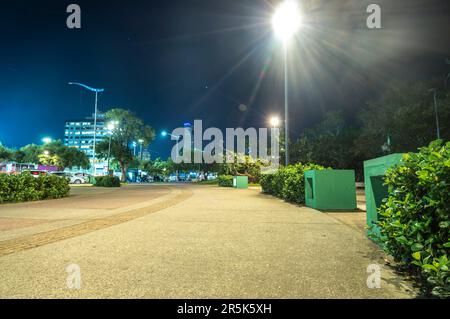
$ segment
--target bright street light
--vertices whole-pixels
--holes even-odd
[[[280,117],[274,116],[270,118],[270,125],[274,128],[279,128],[280,124],[280,119],[278,118]]]
[[[52,138],[48,137],[46,137],[42,139],[42,141],[44,144],[48,144],[52,142]]]
[[[285,0],[277,9],[273,17],[272,24],[275,35],[283,41],[284,53],[284,62],[285,90],[284,94],[285,106],[285,160],[286,167],[290,163],[289,152],[289,112],[288,89],[288,69],[287,65],[288,57],[288,42],[292,39],[302,26],[301,15],[297,3],[291,0]]]
[[[274,31],[276,36],[281,39],[285,42],[289,41],[296,33],[300,29],[301,25],[301,17],[297,3],[295,1],[285,0],[277,9],[273,17],[272,23]]]

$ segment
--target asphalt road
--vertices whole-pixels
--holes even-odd
[[[53,201],[0,206],[0,298],[257,298],[410,298],[415,296],[409,284],[385,265],[384,254],[358,230],[345,224],[338,219],[311,209],[294,206],[252,190],[223,189],[211,186],[130,186],[117,189],[76,188],[71,198]],[[381,268],[381,288],[369,289],[367,267],[378,264]]]

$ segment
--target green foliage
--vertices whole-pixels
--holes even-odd
[[[112,164],[119,164],[122,174],[122,181],[126,181],[126,171],[135,159],[132,152],[129,147],[130,143],[142,140],[142,147],[145,148],[155,139],[155,133],[153,128],[147,125],[145,125],[143,121],[130,111],[118,108],[116,108],[107,112],[105,116],[108,121],[118,122],[116,129],[112,133],[110,155],[112,160]],[[108,158],[109,148],[109,139],[105,139],[97,145],[96,151],[99,157],[106,159]]]
[[[251,156],[234,154],[234,163],[226,163],[220,164],[219,170],[219,174],[223,175],[242,176],[249,176],[249,183],[259,183],[261,175],[261,171],[265,165],[260,159],[255,160]]]
[[[25,146],[14,152],[14,156],[13,156],[12,160],[19,163],[39,163],[39,155],[43,153],[43,151],[42,147],[34,144],[30,144]]]
[[[324,120],[312,128],[305,131],[296,142],[292,145],[291,154],[291,162],[312,163],[332,167],[336,169],[352,169],[356,170],[358,180],[363,180],[363,164],[364,159],[354,152],[354,144],[358,134],[358,130],[346,124],[345,118],[342,112],[331,112],[326,114]]]
[[[0,163],[5,161],[9,161],[12,157],[12,151],[0,144]]]
[[[28,173],[24,173],[19,175],[14,175],[0,174],[0,203],[33,201],[40,200],[61,198],[69,196],[70,188],[67,179],[58,177],[53,175],[49,175],[34,177]]]
[[[77,166],[86,169],[90,168],[90,163],[86,154],[77,148],[64,146],[61,141],[55,141],[41,146],[33,144],[27,145],[15,151],[10,150],[0,145],[0,162],[5,161],[13,161],[19,163],[28,163],[57,166],[62,170]]]
[[[303,164],[299,163],[297,164],[281,168],[275,174],[263,174],[260,181],[264,193],[270,194],[290,202],[298,204],[305,204],[305,188],[304,173],[309,170],[321,170],[326,169],[322,166],[314,164]]]
[[[121,182],[119,178],[114,176],[97,176],[99,177],[95,177],[95,184],[93,184],[97,187],[121,187]]]
[[[389,187],[389,197],[380,209],[380,220],[378,224],[381,233],[374,238],[381,243],[384,249],[409,270],[417,274],[423,279],[425,291],[439,297],[450,297],[450,277],[448,256],[450,248],[449,236],[450,232],[450,142],[444,145],[440,140],[432,143],[427,147],[421,148],[419,153],[412,153],[404,156],[403,163],[389,170],[386,176],[386,183]]]
[[[450,123],[450,94],[443,86],[441,79],[424,82],[409,83],[405,82],[392,82],[380,98],[370,102],[359,112],[358,116],[362,125],[359,136],[355,144],[355,151],[360,153],[364,158],[374,158],[384,155],[381,147],[386,141],[389,134],[392,143],[390,152],[397,153],[413,152],[436,138],[436,129],[433,93],[429,89],[438,88],[437,101],[440,123]],[[450,126],[441,124],[441,137],[448,141],[450,137]]]
[[[86,154],[80,150],[76,148],[72,147],[63,147],[58,154],[60,161],[60,167],[64,169],[66,168],[79,167],[85,169],[89,169],[91,165],[90,166],[90,161]]]
[[[218,176],[218,185],[221,187],[233,187],[233,178],[235,178],[231,175],[222,175]]]
[[[172,172],[172,168],[171,166],[173,162],[169,161],[164,161],[159,158],[156,158],[158,159],[142,162],[140,168],[145,171],[150,175],[153,176],[166,176]]]
[[[112,162],[118,163],[121,169],[122,173],[122,181],[124,182],[126,178],[126,172],[129,166],[133,160],[133,154],[129,147],[118,140],[112,139],[111,144],[110,153],[112,158]],[[98,156],[106,159],[108,156],[109,144],[109,140],[105,139],[97,145],[96,151]]]

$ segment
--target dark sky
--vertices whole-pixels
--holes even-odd
[[[170,130],[194,119],[203,119],[206,126],[225,127],[265,127],[268,115],[283,114],[283,82],[281,46],[273,37],[270,22],[276,1],[252,0],[223,0],[107,1],[55,0],[25,1],[2,2],[0,15],[0,142],[11,147],[19,147],[32,142],[38,143],[44,135],[62,139],[65,119],[88,117],[93,111],[93,95],[67,83],[74,80],[105,89],[98,106],[102,110],[118,107],[130,109],[159,132],[164,129]],[[343,110],[351,117],[368,99],[376,97],[391,79],[415,80],[438,76],[450,71],[443,61],[450,56],[450,0],[371,0],[300,0],[304,13],[304,27],[290,48],[289,65],[292,135],[298,135],[303,129],[316,123],[327,110]],[[366,26],[366,6],[374,1],[382,7],[382,30],[369,30]],[[71,3],[80,4],[82,11],[82,30],[69,30],[66,26],[66,6]],[[158,138],[150,147],[154,156],[168,157],[170,141]]]

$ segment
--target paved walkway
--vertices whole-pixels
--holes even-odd
[[[224,189],[208,186],[187,186],[144,186],[126,187],[113,192],[89,188],[73,198],[48,202],[0,206],[0,297],[121,298],[407,298],[414,296],[405,282],[387,267],[383,267],[381,289],[368,289],[367,284],[367,267],[372,264],[384,265],[384,254],[359,231],[328,215],[306,208],[293,206],[253,190]],[[81,290],[67,289],[67,265],[78,264],[81,271]],[[26,218],[40,221],[22,227],[10,226],[1,228],[5,220]],[[11,242],[26,241],[28,246],[2,253],[2,247],[12,247]],[[52,241],[42,240],[42,233],[51,234]],[[91,197],[87,193],[92,191],[99,192]],[[109,205],[106,210],[100,203]]]

